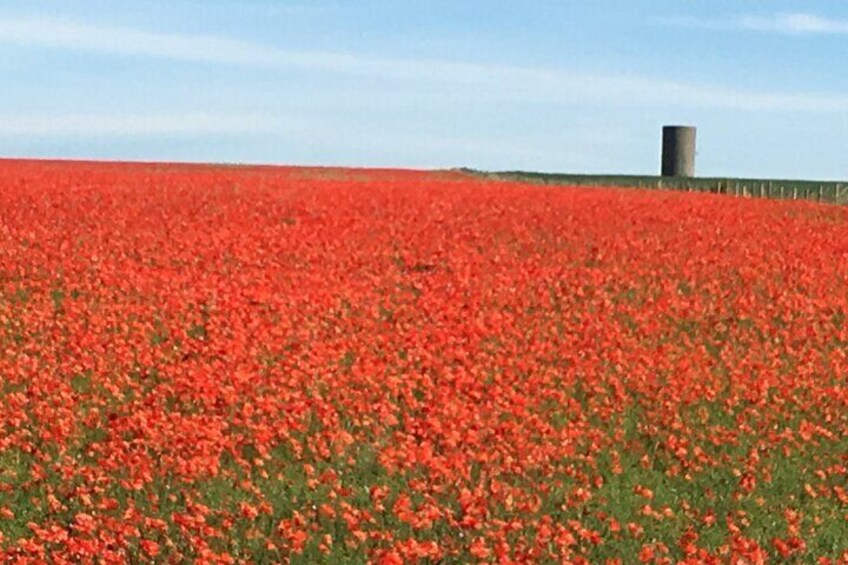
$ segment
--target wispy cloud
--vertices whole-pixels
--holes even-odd
[[[332,162],[339,165],[359,165],[364,162],[416,167],[446,167],[461,164],[481,166],[487,163],[508,162],[533,168],[536,164],[555,163],[569,167],[578,167],[598,160],[597,152],[591,150],[605,145],[621,143],[620,139],[608,140],[570,135],[556,143],[537,139],[506,139],[489,136],[464,136],[451,132],[437,133],[409,130],[364,131],[355,124],[341,123],[318,116],[246,115],[207,114],[163,115],[78,114],[74,115],[0,116],[0,146],[7,147],[7,154],[15,154],[22,140],[31,146],[48,148],[45,154],[49,157],[51,144],[68,140],[83,140],[110,144],[114,141],[172,139],[200,136],[205,138],[230,136],[267,138],[270,147],[296,147],[316,150],[323,154],[338,149],[339,143],[345,146],[344,156]],[[245,160],[237,145],[228,145],[228,160],[243,162],[257,162],[249,158]],[[174,156],[152,149],[141,157],[147,159],[168,159]],[[208,161],[216,159],[200,152],[187,154],[191,160]],[[311,159],[301,157],[302,163],[327,164],[326,158]],[[139,158],[138,153],[122,154],[118,152],[114,158]],[[83,153],[74,156],[83,158],[90,155]]]
[[[165,136],[172,137],[202,135],[243,134],[256,134],[276,132],[286,127],[286,121],[273,117],[253,115],[193,114],[153,115],[131,115],[68,114],[51,116],[0,116],[0,136],[38,137],[42,136],[75,137],[116,137]],[[295,123],[298,128],[303,126],[299,123]]]
[[[739,26],[746,29],[794,34],[848,34],[848,21],[823,17],[814,14],[804,13],[782,13],[768,17],[745,16],[738,19]]]
[[[765,92],[628,75],[581,73],[558,69],[491,64],[478,64],[430,59],[393,59],[346,53],[288,50],[252,42],[212,36],[153,33],[129,28],[98,25],[43,18],[16,18],[0,16],[0,41],[31,47],[49,47],[112,55],[157,58],[171,61],[283,70],[299,69],[304,71],[363,76],[395,81],[411,81],[428,88],[448,85],[451,91],[474,97],[493,96],[500,98],[572,104],[600,104],[622,106],[665,106],[689,108],[713,108],[758,111],[831,113],[848,111],[848,95]],[[737,25],[766,25],[762,22],[740,20]],[[796,22],[795,27],[817,27],[812,23]]]
[[[44,18],[12,18],[0,17],[0,41],[28,46],[47,46],[119,55],[143,56],[185,61],[246,65],[264,65],[278,63],[279,53],[250,43],[214,37],[152,33],[121,27],[96,25]]]
[[[732,30],[755,31],[797,35],[833,35],[848,34],[848,20],[829,18],[810,13],[800,12],[783,12],[764,16],[760,15],[738,15],[720,19],[685,17],[663,19],[664,23],[689,27],[720,30]]]

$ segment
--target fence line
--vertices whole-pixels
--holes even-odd
[[[585,186],[607,186],[641,188],[654,188],[692,192],[708,192],[750,198],[799,199],[840,204],[848,204],[848,183],[763,179],[669,177],[617,175],[581,175],[536,173],[516,171],[489,173],[464,168],[465,172],[497,179],[532,182],[543,184]]]

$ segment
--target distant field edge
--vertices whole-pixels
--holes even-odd
[[[848,181],[820,181],[711,177],[697,177],[693,178],[627,175],[610,175],[547,173],[516,171],[491,172],[467,168],[457,169],[467,174],[497,180],[527,182],[549,185],[616,187],[651,189],[657,189],[725,194],[743,197],[754,197],[795,200],[807,200],[838,204],[848,204]]]

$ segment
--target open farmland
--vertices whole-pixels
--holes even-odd
[[[4,560],[208,562],[469,562],[680,563],[848,562],[848,211],[816,203],[741,199],[707,194],[542,186],[490,181],[456,173],[6,161],[0,165],[0,542]]]

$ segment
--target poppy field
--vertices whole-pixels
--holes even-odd
[[[0,161],[0,557],[6,562],[31,563],[476,563],[848,563],[848,210],[834,206],[671,192],[541,186],[483,180],[452,172]]]

